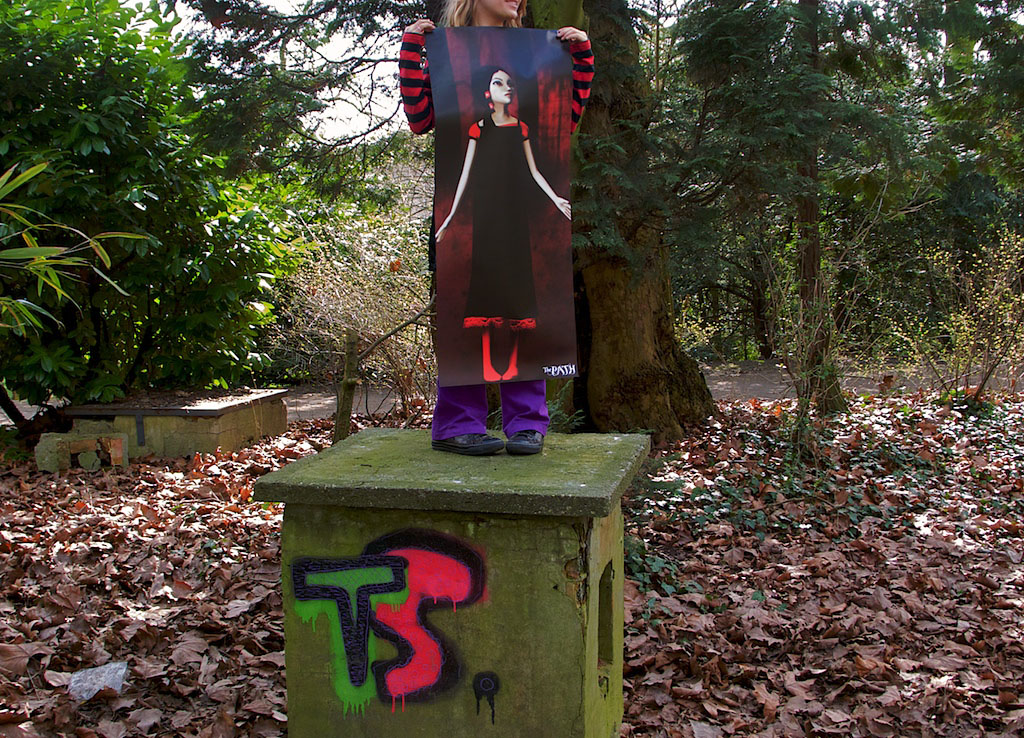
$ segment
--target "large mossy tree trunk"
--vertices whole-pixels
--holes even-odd
[[[661,193],[653,191],[649,172],[653,151],[647,132],[653,111],[653,93],[639,63],[639,45],[626,4],[621,0],[538,0],[531,5],[535,27],[583,26],[583,10],[589,17],[589,31],[597,61],[597,72],[591,98],[581,125],[581,157],[574,197],[574,233],[588,244],[576,249],[577,321],[581,366],[577,403],[599,431],[649,429],[658,441],[682,438],[684,423],[704,421],[714,410],[712,397],[697,363],[683,353],[675,336],[668,250],[660,233],[657,215],[662,202]]]
[[[580,260],[588,262],[581,270],[583,300],[578,300],[581,354],[586,359],[582,367],[588,413],[595,427],[601,430],[650,429],[657,440],[680,439],[683,435],[683,423],[704,421],[713,411],[712,399],[704,378],[696,362],[681,351],[673,329],[672,303],[665,256],[649,242],[657,236],[653,233],[646,243],[635,244],[649,248],[642,273],[636,275],[634,266],[624,260],[606,256]]]

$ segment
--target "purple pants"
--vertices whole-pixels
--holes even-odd
[[[486,433],[487,405],[485,384],[438,387],[438,398],[433,417],[432,437],[435,441],[469,433]],[[523,430],[535,430],[545,435],[549,422],[545,393],[546,385],[544,380],[500,383],[500,390],[504,433],[508,436]]]

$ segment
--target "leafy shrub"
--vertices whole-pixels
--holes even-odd
[[[21,203],[86,234],[113,230],[139,233],[144,239],[110,239],[104,243],[110,258],[110,275],[127,297],[89,267],[75,270],[76,281],[66,283],[67,296],[46,295],[39,305],[56,318],[33,335],[0,337],[0,380],[24,399],[40,404],[52,394],[74,402],[113,399],[133,387],[225,385],[242,380],[261,360],[254,346],[258,327],[273,317],[264,297],[282,263],[288,237],[278,196],[261,183],[224,183],[219,162],[201,153],[185,134],[180,104],[191,96],[179,57],[187,50],[173,34],[174,20],[162,17],[156,8],[124,8],[117,0],[26,0],[0,8],[0,157],[23,170],[46,160],[51,167],[27,186]],[[13,294],[27,289],[27,275],[4,286]]]
[[[276,323],[267,330],[261,344],[270,359],[266,375],[279,380],[331,381],[341,376],[345,357],[345,334],[348,329],[357,330],[361,352],[426,306],[431,292],[422,228],[399,213],[362,213],[352,207],[325,224],[310,227],[309,244],[295,273],[276,284],[273,299],[278,306]],[[361,364],[364,380],[393,390],[407,407],[413,397],[430,397],[434,391],[436,372],[429,327],[424,317],[383,341]]]
[[[928,255],[930,269],[937,281],[935,293],[940,301],[940,320],[929,322],[920,316],[907,315],[897,330],[941,388],[943,402],[975,414],[983,409],[983,392],[996,379],[1006,379],[1013,387],[1024,368],[1024,284],[1020,269],[1024,261],[1024,238],[1008,232],[996,241],[979,243],[974,258],[962,258],[943,246],[933,246]]]
[[[98,256],[106,267],[110,266],[109,257],[99,241],[104,238],[119,237],[133,238],[133,234],[107,233],[91,237],[61,224],[33,222],[40,214],[11,201],[14,193],[46,168],[46,164],[40,164],[14,178],[14,167],[0,175],[0,273],[22,273],[35,281],[36,293],[40,295],[48,289],[58,297],[70,299],[62,284],[62,278],[67,278],[71,269],[89,265],[81,253],[90,251]],[[23,295],[7,294],[0,288],[0,331],[11,330],[14,335],[23,336],[42,327],[42,319],[54,319],[47,311]],[[55,231],[78,236],[79,242],[70,247],[55,247],[40,245],[39,238],[51,234]],[[93,267],[101,277],[102,272]]]

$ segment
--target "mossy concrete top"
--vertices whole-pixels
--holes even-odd
[[[63,413],[69,417],[82,418],[119,416],[123,415],[219,417],[233,410],[276,400],[280,402],[288,393],[288,389],[266,389],[262,390],[234,390],[210,393],[202,392],[197,393],[182,391],[154,391],[129,397],[117,402],[77,405],[64,408]]]
[[[258,500],[349,507],[473,512],[494,514],[604,517],[617,505],[624,490],[631,483],[649,449],[648,436],[631,434],[549,434],[542,453],[534,456],[511,456],[503,453],[484,457],[470,457],[431,450],[428,430],[367,429],[316,455],[302,459],[257,480],[254,497]]]

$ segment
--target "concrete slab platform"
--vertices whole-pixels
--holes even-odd
[[[320,453],[297,461],[257,481],[254,499],[326,506],[397,509],[461,511],[520,515],[605,516],[617,505],[627,483],[633,479],[649,447],[648,436],[629,434],[548,434],[543,452],[535,456],[510,456],[505,454],[483,457],[469,457],[431,450],[429,430],[367,429]]]

